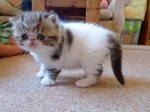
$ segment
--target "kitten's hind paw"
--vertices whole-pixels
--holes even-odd
[[[55,81],[47,77],[45,77],[41,80],[41,84],[46,86],[50,86],[55,85]]]
[[[84,87],[82,88],[87,87],[88,87],[93,85],[97,83],[96,81],[93,81],[87,78],[83,79],[81,79],[76,82],[75,84],[79,87]]]

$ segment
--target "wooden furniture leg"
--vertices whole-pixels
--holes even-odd
[[[148,0],[147,6],[147,10],[144,22],[143,21],[140,34],[140,38],[139,43],[142,44],[146,45],[150,45],[150,0]]]
[[[100,19],[100,1],[102,0],[86,0],[86,22],[92,22],[99,23]]]

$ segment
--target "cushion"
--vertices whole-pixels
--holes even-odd
[[[132,0],[130,5],[128,5],[125,9],[125,17],[129,19],[137,19],[144,20],[145,15],[147,6],[147,0]]]

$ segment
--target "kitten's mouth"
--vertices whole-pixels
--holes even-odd
[[[27,45],[31,48],[37,48],[37,44],[33,42],[31,42]]]

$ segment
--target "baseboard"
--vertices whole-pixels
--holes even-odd
[[[122,45],[123,50],[124,49],[133,50],[150,50],[150,46],[146,45]]]

